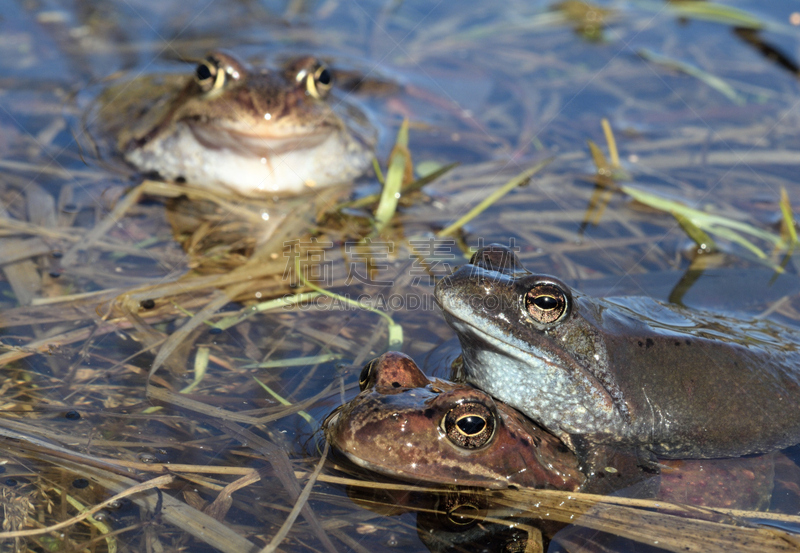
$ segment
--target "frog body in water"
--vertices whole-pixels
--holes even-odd
[[[308,56],[291,60],[280,70],[254,69],[225,52],[213,52],[198,64],[193,76],[138,79],[110,89],[100,99],[96,117],[102,120],[100,132],[111,131],[116,137],[117,148],[128,162],[144,172],[157,173],[160,177],[210,189],[224,189],[248,196],[263,196],[278,193],[299,193],[314,187],[347,182],[362,174],[370,165],[375,138],[363,115],[351,108],[347,124],[336,114],[327,100],[333,83],[331,71],[316,59]],[[337,100],[340,108],[349,107]]]
[[[429,380],[410,358],[401,353],[389,352],[366,365],[360,379],[362,391],[357,398],[335,411],[325,423],[325,431],[330,443],[357,465],[406,480],[444,483],[493,488],[515,485],[577,491],[586,478],[578,468],[577,458],[557,439],[512,410],[504,409],[498,414],[498,404],[480,390],[438,379]],[[477,449],[482,458],[475,461],[473,453]]]
[[[637,466],[628,453],[603,447],[600,466],[591,468],[557,439],[512,408],[467,385],[427,377],[408,356],[390,351],[365,366],[360,379],[361,394],[335,411],[325,422],[325,433],[332,446],[358,465],[379,473],[410,481],[492,488],[546,488],[607,494],[638,482],[647,485],[636,487],[664,500],[698,505],[755,509],[766,507],[772,488],[772,458],[696,460],[660,460],[657,465]]]
[[[529,273],[510,249],[494,244],[478,251],[470,262],[436,284],[435,295],[448,323],[454,328],[462,345],[465,380],[530,416],[574,449],[579,442],[622,444],[641,447],[665,458],[702,458],[731,457],[780,449],[800,442],[800,351],[793,330],[770,321],[744,321],[658,302],[645,297],[593,298],[573,291],[556,278]]]

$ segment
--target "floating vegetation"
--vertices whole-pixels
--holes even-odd
[[[785,298],[759,312],[797,321],[800,313],[790,289],[797,269],[789,263],[796,232],[789,197],[797,201],[796,80],[797,27],[771,23],[787,16],[765,2],[756,17],[715,2],[649,2],[561,2],[557,9],[541,3],[445,4],[420,21],[418,3],[366,4],[292,2],[281,14],[268,2],[210,3],[202,16],[188,21],[184,5],[168,1],[131,19],[126,6],[86,0],[80,3],[0,3],[8,40],[0,41],[4,74],[0,150],[0,365],[3,371],[0,429],[0,500],[4,515],[0,549],[18,551],[341,551],[426,550],[420,539],[440,539],[434,549],[475,549],[453,534],[430,532],[424,520],[454,514],[424,503],[436,489],[340,477],[315,433],[322,418],[355,394],[361,367],[392,342],[433,370],[447,370],[441,354],[451,336],[432,302],[421,307],[365,302],[378,316],[309,287],[349,296],[430,299],[431,287],[479,241],[515,241],[526,266],[604,291],[631,276],[659,282],[686,268],[685,239],[671,219],[617,200],[616,183],[672,200],[714,192],[714,212],[779,236],[780,244],[713,220],[711,226],[742,236],[774,262],[784,251],[787,270],[776,282]],[[391,81],[392,93],[370,100],[369,118],[383,127],[381,181],[400,179],[400,191],[373,183],[315,190],[299,198],[248,199],[150,180],[141,181],[121,162],[75,146],[86,111],[108,73],[163,75],[169,57],[195,58],[224,45],[255,61],[312,49],[322,43],[332,70],[355,69],[352,91],[375,76]],[[522,529],[533,549],[554,528],[574,523],[566,534],[604,533],[671,550],[717,551],[798,549],[793,519],[767,513],[721,511],[583,495],[509,490],[465,493],[468,499],[497,500],[491,511],[455,511],[472,528]],[[749,102],[745,110],[694,78],[673,77],[598,41],[603,38],[648,49],[690,66],[707,68]],[[677,206],[663,206],[705,250],[735,248],[736,256],[697,255],[694,259],[750,269],[751,251],[694,223],[706,210],[685,217]],[[580,182],[591,161],[582,139],[604,115],[626,136],[626,158],[592,147],[602,185],[591,191]],[[505,182],[513,191],[448,236],[435,236]],[[527,187],[512,182],[540,151],[557,159]],[[391,128],[409,118],[414,162],[418,179],[409,173],[411,154],[400,145],[391,156]],[[354,489],[420,495],[416,507],[399,506],[398,496],[351,501]],[[736,308],[765,290],[755,293],[735,296]],[[678,26],[674,19],[721,23]],[[306,282],[294,277],[298,257]],[[406,508],[413,516],[386,516]],[[363,281],[352,276],[366,265]],[[633,187],[625,170],[643,185]]]
[[[321,476],[320,480],[352,486],[356,489],[397,492],[423,494],[440,500],[438,505],[433,501],[428,505],[409,507],[410,511],[446,515],[453,513],[452,505],[473,505],[473,509],[462,515],[461,524],[467,524],[470,520],[511,526],[524,525],[537,526],[536,521],[562,522],[593,531],[583,536],[572,532],[560,539],[566,539],[568,544],[577,546],[592,543],[598,532],[621,536],[642,544],[655,545],[667,551],[697,551],[725,553],[755,546],[764,553],[798,549],[796,537],[788,531],[775,527],[753,525],[751,521],[759,519],[777,524],[798,525],[800,517],[790,515],[705,507],[695,508],[660,501],[622,498],[573,492],[528,489],[522,490],[462,491],[455,495],[451,490],[434,487],[363,481],[332,476]],[[527,543],[528,550],[537,551],[537,543]],[[372,507],[377,510],[381,508],[380,501],[373,500]],[[541,540],[541,533],[532,532],[533,538]],[[448,505],[445,511],[439,505]],[[479,504],[483,509],[474,509]]]
[[[792,228],[785,231],[786,238],[737,220],[689,207],[683,203],[658,196],[629,185],[620,185],[612,182],[621,176],[616,141],[607,120],[603,120],[603,126],[613,162],[608,163],[599,148],[590,140],[589,145],[600,178],[609,180],[598,180],[599,184],[609,185],[648,207],[673,215],[678,223],[703,252],[715,251],[718,247],[712,236],[737,244],[752,254],[759,260],[779,272],[783,271],[782,267],[770,261],[770,254],[751,240],[755,239],[768,243],[769,251],[786,252],[794,248],[797,241],[794,219],[785,190],[782,190],[780,205],[785,229]]]

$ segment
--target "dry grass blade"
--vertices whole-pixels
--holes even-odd
[[[775,515],[767,513],[691,507],[652,500],[631,499],[561,491],[532,489],[473,492],[495,504],[510,509],[523,519],[527,517],[558,521],[617,535],[645,544],[654,544],[667,551],[725,553],[745,550],[766,553],[783,553],[789,551],[800,551],[800,540],[796,535],[777,528],[751,526],[746,519],[768,518]],[[356,487],[424,493],[447,493],[448,489],[376,482],[362,482],[354,479],[322,475],[318,480]],[[725,522],[705,520],[714,513],[737,517]],[[781,515],[779,519],[789,524],[800,524],[800,516]]]
[[[297,500],[289,516],[279,531],[268,545],[262,549],[261,553],[271,553],[275,551],[280,544],[285,538],[307,501],[327,458],[329,449],[329,445],[326,441],[321,457],[298,499]]]
[[[165,403],[177,408],[208,416],[220,421],[238,422],[251,425],[265,424],[300,412],[331,392],[334,383],[331,383],[316,395],[287,407],[274,414],[257,417],[230,411],[201,402],[163,388],[149,387],[148,396],[151,400]]]
[[[163,504],[161,512],[164,521],[176,526],[194,537],[198,540],[225,553],[249,553],[258,551],[258,547],[235,531],[212,517],[164,493],[160,494],[151,493],[133,495],[130,499],[143,508],[154,513],[160,500]],[[87,476],[95,480],[107,489],[119,492],[123,492],[137,483],[127,478],[114,476],[98,469],[91,468],[82,472]],[[74,466],[73,470],[80,471],[81,466]]]
[[[130,192],[123,200],[119,202],[108,216],[85,235],[83,240],[75,243],[64,255],[62,259],[62,265],[66,268],[77,263],[78,252],[91,248],[119,222],[130,208],[138,202],[142,195],[144,185],[139,185]]]
[[[548,518],[618,535],[638,542],[652,544],[669,551],[706,553],[727,553],[732,550],[758,550],[762,552],[800,551],[800,544],[796,537],[784,531],[767,528],[746,527],[665,513],[665,508],[677,513],[684,512],[691,515],[693,509],[654,501],[646,502],[661,513],[640,508],[641,500],[631,502],[631,506],[607,503],[605,497],[586,494],[568,494],[566,501],[561,493],[556,495],[544,490],[523,490],[518,492],[501,492],[492,499],[503,506],[524,509],[533,509],[532,514],[540,515],[543,511]]]
[[[26,424],[12,420],[0,419],[0,439],[8,440],[9,449],[20,449],[22,443],[24,447],[56,457],[82,463],[88,466],[95,466],[102,469],[126,475],[134,473],[130,468],[120,466],[113,460],[108,460],[78,452],[72,450],[51,442],[41,437],[31,434]],[[17,442],[16,448],[13,447],[14,442]]]
[[[183,409],[198,413],[202,413],[219,420],[237,422],[255,425],[262,421],[260,418],[233,412],[212,406],[171,391],[161,388],[150,386],[148,389],[148,397],[153,401],[163,402],[176,408]]]
[[[249,288],[250,283],[242,283],[244,284],[235,285],[225,290],[217,297],[213,299],[203,308],[177,330],[170,335],[157,354],[149,373],[149,378],[151,378],[167,359],[189,335],[192,331],[201,325],[212,315],[236,297],[240,292]],[[148,388],[151,387],[148,380]]]
[[[112,497],[92,507],[85,509],[77,515],[58,524],[47,527],[34,529],[8,532],[0,532],[0,540],[21,537],[40,535],[66,528],[75,524],[87,518],[100,511],[104,508],[124,498],[132,496],[158,487],[167,485],[173,481],[175,477],[171,475],[163,475],[137,485],[133,480],[131,486],[121,491]]]
[[[232,495],[235,492],[259,481],[261,478],[257,471],[253,470],[224,487],[219,493],[213,502],[203,510],[207,514],[220,521],[223,521],[233,502]]]
[[[23,240],[9,240],[5,242],[0,250],[0,266],[30,258],[50,254],[53,248],[38,238]]]
[[[266,460],[270,463],[275,471],[276,476],[284,487],[290,494],[293,500],[297,501],[301,494],[298,482],[289,460],[288,454],[277,446],[245,428],[233,423],[226,422],[218,426],[235,439],[247,445],[264,456]],[[336,549],[331,542],[311,507],[307,502],[299,502],[300,508],[304,518],[311,528],[315,535],[328,551],[335,553]]]
[[[534,175],[550,163],[553,158],[550,158],[538,163],[533,167],[521,173],[493,192],[453,224],[438,232],[437,236],[442,237],[451,235],[480,214],[513,189],[524,184]]]
[[[20,347],[15,347],[10,351],[0,354],[0,367],[38,353],[48,353],[60,346],[74,343],[86,340],[93,336],[97,336],[113,332],[121,328],[119,325],[111,324],[102,324],[97,326],[89,326],[66,332],[53,337],[47,337],[29,342],[24,348]]]

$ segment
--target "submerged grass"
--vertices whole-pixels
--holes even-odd
[[[324,251],[337,273],[326,288],[343,289],[348,259],[335,247],[351,236],[315,222],[334,206],[357,209],[379,203],[380,195],[345,202],[331,189],[293,202],[285,214],[274,201],[248,201],[150,180],[109,202],[82,204],[78,192],[90,194],[121,179],[106,170],[67,169],[46,164],[49,147],[38,147],[16,131],[6,133],[1,156],[30,156],[30,161],[0,160],[4,173],[0,189],[0,261],[6,277],[1,296],[3,415],[0,419],[4,483],[0,500],[10,526],[0,537],[3,547],[33,550],[159,551],[172,549],[236,551],[291,550],[382,549],[389,534],[417,544],[417,532],[404,517],[387,517],[352,506],[342,487],[382,487],[373,483],[334,476],[313,446],[318,419],[352,395],[359,366],[387,347],[382,326],[358,311],[304,311],[297,307],[324,294],[285,282],[287,241],[310,235],[334,245]],[[527,156],[534,144],[559,150],[559,168],[537,177],[536,186],[514,188],[514,201],[491,218],[472,213],[471,232],[457,236],[471,246],[476,236],[516,237],[525,242],[524,261],[572,279],[615,274],[633,258],[642,270],[671,270],[674,256],[655,240],[659,218],[611,205],[607,224],[587,241],[575,236],[586,199],[574,182],[586,159],[577,142],[588,131],[583,119],[558,119],[578,90],[583,90],[599,49],[587,57],[585,41],[575,40],[563,10],[531,14],[530,4],[510,5],[522,15],[510,21],[489,4],[474,11],[454,9],[449,18],[420,25],[392,5],[378,16],[409,35],[397,64],[410,74],[422,67],[442,83],[467,77],[476,94],[474,111],[414,89],[392,106],[417,121],[415,100],[455,116],[460,128],[423,136],[453,148],[460,159],[501,160],[455,169],[452,163],[414,181],[407,178],[408,161],[403,164],[400,201],[450,171],[410,208],[380,207],[383,228],[399,245],[407,235],[428,237],[471,207],[477,192],[496,186],[498,169]],[[794,537],[779,530],[708,521],[709,512],[650,503],[623,504],[617,499],[568,494],[505,491],[488,493],[536,518],[561,521],[679,550],[705,547],[731,551],[750,543],[764,552],[797,545]],[[645,124],[670,96],[642,97],[640,64],[619,57],[592,81],[609,104],[632,105]],[[659,152],[671,176],[706,171],[691,156],[708,141],[707,131],[678,116],[675,136],[639,137],[646,168],[648,152]],[[388,318],[389,345],[425,356],[450,337],[436,313],[402,311]],[[709,165],[726,169],[741,160],[796,167],[798,158],[790,146],[709,153]],[[770,257],[797,241],[788,194],[779,203],[784,221],[780,246],[740,229],[712,223],[741,235]],[[594,25],[592,4],[569,2],[586,24],[622,32],[629,17],[639,26],[650,20],[619,8]],[[741,13],[715,11],[711,3],[670,3],[666,9],[730,25],[749,25]],[[63,146],[44,139],[65,109],[59,103],[31,106],[19,120],[47,119],[41,144]],[[746,97],[787,98],[783,91],[736,79],[737,91]],[[282,24],[271,30],[276,41],[289,45],[309,27]],[[201,37],[172,43],[184,51],[198,52],[218,46],[218,38]],[[668,205],[679,224],[708,244],[712,236]],[[344,5],[331,2],[296,10],[332,22],[325,12]],[[18,116],[16,94],[32,95],[27,76],[23,88],[8,91],[8,111]],[[757,123],[735,124],[735,138],[764,135]],[[393,291],[430,294],[430,285],[411,286],[395,281]],[[125,52],[158,52],[164,45],[145,40]],[[109,535],[88,519],[107,508]],[[606,164],[608,180],[622,173],[613,150]],[[414,150],[415,158],[450,159],[447,153]],[[522,525],[521,518],[486,515],[483,520]],[[30,185],[33,175],[47,176],[45,195]],[[175,233],[188,255],[172,240],[174,217],[189,221]],[[178,212],[181,195],[204,208]],[[778,519],[774,513],[729,513],[737,517]],[[87,489],[72,484],[78,477],[91,481]],[[396,501],[375,502],[384,508],[398,509]],[[747,178],[731,174],[745,190]],[[64,26],[39,25],[46,33]],[[84,44],[108,44],[107,36]],[[8,86],[15,70],[5,66]],[[166,27],[172,10],[164,5]],[[79,59],[97,59],[97,50]],[[351,48],[346,37],[335,44]],[[425,121],[440,121],[438,111]],[[693,116],[712,104],[700,104]]]
[[[514,189],[527,183],[531,177],[540,171],[552,161],[552,158],[540,162],[531,168],[524,171],[494,191],[455,222],[438,232],[436,236],[441,237],[452,236],[465,225],[477,217],[501,198]]]
[[[642,58],[666,68],[681,72],[693,77],[699,80],[722,94],[737,105],[744,105],[746,102],[744,98],[738,94],[734,88],[723,79],[686,62],[681,61],[664,56],[647,49],[640,49],[637,53]]]
[[[589,141],[589,147],[596,165],[600,184],[609,185],[626,194],[638,202],[656,210],[671,214],[686,233],[697,245],[700,251],[704,252],[717,250],[718,246],[712,235],[740,246],[777,272],[783,272],[783,267],[770,260],[770,254],[755,243],[753,239],[768,243],[770,253],[773,251],[785,253],[794,248],[797,238],[794,228],[794,220],[788,200],[783,191],[780,206],[785,225],[793,230],[787,231],[788,239],[743,222],[690,207],[681,202],[664,198],[629,185],[619,185],[612,181],[627,176],[619,172],[620,167],[617,152],[616,141],[607,121],[603,119],[603,126],[613,160],[611,164],[607,163],[601,151],[593,142]]]
[[[360,303],[350,298],[325,290],[310,282],[303,276],[300,267],[300,261],[298,257],[295,261],[295,269],[296,273],[303,284],[321,294],[329,297],[335,300],[379,315],[387,323],[388,335],[388,345],[389,349],[395,349],[401,347],[403,342],[403,328],[393,320],[391,316],[379,310]]]

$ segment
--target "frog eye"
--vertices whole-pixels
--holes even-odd
[[[212,91],[221,89],[224,86],[226,78],[226,71],[222,70],[220,62],[211,55],[199,63],[195,70],[195,80],[200,87],[202,91],[207,93]]]
[[[360,374],[359,381],[359,385],[361,392],[365,389],[371,378],[372,374],[372,370],[376,360],[374,359],[366,364],[363,368]]]
[[[458,446],[469,449],[476,449],[487,445],[494,435],[495,423],[495,415],[490,409],[481,403],[469,402],[458,404],[447,413],[442,421],[442,427],[449,439]]]
[[[536,322],[543,324],[548,324],[556,322],[562,318],[567,314],[568,306],[567,296],[561,288],[551,283],[541,283],[534,286],[526,293],[524,301],[527,312]]]
[[[329,69],[325,65],[320,65],[315,70],[307,72],[306,79],[306,89],[309,95],[318,99],[326,96],[332,85],[333,78]]]

